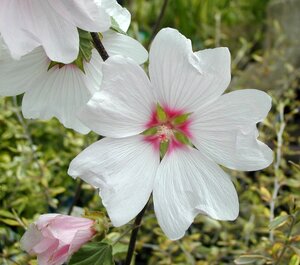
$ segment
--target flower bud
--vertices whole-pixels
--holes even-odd
[[[28,230],[26,231],[21,240],[21,248],[32,255],[37,255],[39,265],[60,265],[67,261],[70,256],[80,248],[83,244],[92,239],[92,238],[96,232],[93,227],[95,221],[85,218],[56,214],[46,214],[40,216],[38,220],[29,226]]]

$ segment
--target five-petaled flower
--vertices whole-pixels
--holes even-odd
[[[191,42],[174,29],[163,29],[158,34],[152,44],[149,55],[150,64],[149,69],[150,81],[141,67],[131,60],[117,56],[109,58],[103,66],[104,76],[102,90],[95,94],[80,114],[81,121],[96,132],[107,137],[89,146],[72,161],[68,173],[72,176],[81,178],[99,189],[102,200],[114,225],[120,226],[128,222],[140,212],[153,192],[154,209],[160,226],[169,238],[177,239],[183,236],[197,214],[204,214],[219,220],[233,220],[237,218],[239,210],[238,197],[231,179],[217,164],[238,170],[257,170],[267,167],[273,160],[272,150],[257,139],[258,135],[256,124],[264,119],[271,107],[271,98],[264,92],[249,89],[223,94],[230,82],[230,54],[227,48],[209,49],[193,53]]]
[[[95,221],[85,218],[56,214],[45,214],[40,216],[36,222],[30,225],[28,229],[23,236],[21,240],[21,247],[30,254],[38,256],[38,265],[60,265],[67,261],[69,257],[81,247],[85,243],[91,240],[96,233],[93,227]]]
[[[101,70],[103,61],[97,51],[93,48],[90,60],[83,60],[83,71],[73,63],[65,65],[56,63],[50,70],[49,67],[51,61],[41,46],[37,48],[17,61],[12,59],[8,50],[3,44],[0,48],[0,96],[14,96],[25,92],[22,103],[22,111],[25,118],[32,119],[49,119],[54,116],[67,128],[71,128],[81,133],[88,133],[89,129],[78,119],[76,115],[77,111],[87,103],[95,91],[99,90],[101,86],[102,74]],[[118,54],[130,57],[140,64],[144,63],[148,59],[148,54],[144,47],[138,42],[125,34],[121,34],[113,30],[108,30],[102,33],[102,42],[110,56]],[[128,11],[124,14],[120,13],[120,6],[112,4],[115,1],[103,1],[107,7],[107,12],[110,13],[123,31],[127,31],[130,23],[130,15],[128,16]]]
[[[70,63],[76,59],[79,51],[79,37],[77,28],[93,32],[103,32],[109,29],[111,25],[111,16],[119,17],[130,16],[129,12],[118,5],[116,0],[88,0],[84,1],[78,0],[15,0],[1,0],[0,5],[0,32],[11,53],[14,58],[18,58],[30,52],[38,46],[42,46],[51,60],[61,62],[66,64]]]

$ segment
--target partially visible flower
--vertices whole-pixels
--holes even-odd
[[[79,51],[79,37],[77,28],[93,32],[102,32],[108,30],[111,24],[110,16],[98,0],[86,0],[84,1],[78,0],[0,0],[0,32],[13,57],[17,59],[30,52],[35,48],[42,45],[47,55],[51,60],[66,63],[70,63],[76,59]],[[116,0],[111,0],[110,3],[116,3]]]
[[[0,58],[0,96],[11,96],[25,93],[22,104],[22,111],[25,118],[40,119],[49,119],[56,116],[62,124],[67,128],[71,128],[81,133],[87,133],[90,131],[76,116],[77,111],[86,104],[93,94],[95,92],[100,89],[102,77],[102,65],[103,61],[95,49],[93,49],[90,61],[83,60],[83,66],[84,72],[73,63],[65,65],[58,64],[49,69],[51,61],[47,56],[41,46],[37,48],[17,61],[12,59],[7,49],[2,44],[2,54]],[[148,59],[148,54],[144,47],[138,42],[129,36],[119,33],[113,30],[109,30],[102,33],[102,42],[110,56],[118,54],[130,57],[140,64],[144,63]],[[127,29],[130,22],[130,16],[125,15],[115,18],[120,28]]]
[[[75,252],[84,244],[92,239],[96,232],[93,227],[95,221],[85,218],[75,217],[57,214],[46,214],[40,216],[36,222],[30,225],[28,229],[23,236],[21,240],[21,248],[32,255],[37,255],[39,265],[60,265],[67,261],[70,256]]]
[[[141,67],[131,60],[120,56],[111,57],[103,65],[103,81],[101,91],[96,92],[80,114],[81,120],[94,131],[107,137],[93,144],[83,151],[71,162],[68,173],[72,176],[81,178],[99,189],[102,202],[115,226],[125,225],[143,209],[153,191],[154,209],[160,226],[169,238],[176,239],[182,237],[197,215],[204,214],[219,220],[234,220],[238,217],[239,207],[237,194],[229,175],[224,172],[217,164],[233,169],[251,171],[267,167],[273,160],[272,149],[257,139],[258,135],[256,124],[265,118],[271,106],[271,98],[264,92],[252,89],[247,89],[223,94],[231,80],[230,55],[228,48],[209,49],[193,53],[190,41],[174,29],[163,29],[157,35],[152,44],[149,55],[149,79]]]

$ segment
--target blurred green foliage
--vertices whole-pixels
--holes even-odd
[[[219,222],[204,216],[198,216],[184,238],[174,242],[165,237],[158,225],[151,204],[143,221],[137,245],[137,255],[134,264],[171,265],[273,264],[300,265],[300,211],[299,120],[299,88],[300,72],[299,65],[292,65],[284,55],[285,47],[275,44],[266,50],[265,44],[268,24],[266,11],[269,0],[241,0],[237,1],[223,0],[169,0],[165,15],[161,22],[161,27],[174,27],[191,39],[195,50],[203,48],[219,46],[228,46],[232,54],[233,84],[230,89],[247,88],[244,81],[242,86],[240,80],[252,78],[252,72],[247,70],[251,65],[263,74],[272,72],[278,60],[272,54],[281,56],[281,66],[286,70],[284,74],[273,75],[272,80],[279,86],[275,88],[263,78],[258,79],[262,86],[253,87],[258,89],[263,88],[273,97],[273,108],[267,119],[259,125],[261,139],[274,150],[274,163],[264,171],[246,173],[230,171],[232,177],[239,194],[240,204],[240,217],[234,222]],[[67,213],[72,204],[79,181],[74,180],[67,175],[68,164],[83,148],[96,140],[98,136],[92,133],[83,136],[66,129],[54,119],[46,122],[24,120],[20,112],[21,96],[17,98],[0,98],[0,264],[35,264],[37,263],[19,248],[19,240],[26,226],[40,214],[51,212]],[[132,14],[132,23],[129,33],[148,47],[162,5],[162,0],[132,0],[124,2]],[[117,264],[125,258],[129,237],[124,231],[128,231],[128,225],[117,229],[111,228],[106,237],[106,242],[116,242],[113,251]],[[86,207],[92,210],[105,211],[97,194],[89,185],[83,183],[76,210]]]

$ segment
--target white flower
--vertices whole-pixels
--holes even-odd
[[[95,0],[20,0],[0,0],[0,32],[13,57],[17,59],[30,52],[35,48],[42,45],[45,50],[47,55],[51,60],[66,63],[70,63],[76,59],[79,49],[79,38],[77,28],[92,32],[102,32],[108,30],[111,24],[111,20],[110,15],[118,16],[119,18],[128,16],[128,11],[124,11],[117,3],[116,0],[107,0],[103,1]]]
[[[149,55],[150,63],[149,67],[150,81],[142,69],[134,61],[117,56],[109,58],[103,65],[103,89],[95,94],[80,114],[81,120],[90,128],[96,132],[107,137],[89,146],[72,161],[68,173],[72,176],[81,178],[99,189],[102,200],[114,225],[120,226],[128,222],[140,212],[153,192],[154,209],[160,226],[170,239],[177,239],[183,236],[197,214],[204,214],[219,220],[235,220],[239,211],[238,197],[231,179],[217,164],[239,170],[257,170],[268,166],[272,161],[272,151],[264,144],[257,139],[256,123],[264,119],[271,107],[271,98],[263,92],[256,90],[248,90],[237,91],[222,95],[230,81],[230,54],[227,48],[209,49],[193,53],[190,41],[174,29],[164,29],[158,33],[151,47]],[[160,162],[160,153],[167,149],[166,153]]]
[[[90,62],[84,61],[84,69],[85,73],[72,63],[61,67],[57,65],[48,70],[49,65],[51,61],[41,47],[36,48],[30,53],[22,57],[19,61],[12,60],[8,50],[2,45],[0,52],[0,96],[11,96],[20,94],[25,92],[22,103],[22,111],[25,118],[32,119],[40,118],[46,120],[56,116],[62,124],[67,128],[71,128],[81,133],[88,133],[90,130],[76,117],[76,112],[87,103],[95,91],[100,89],[102,77],[102,72],[101,70],[103,61],[97,51],[93,49]],[[128,36],[116,32],[111,29],[101,34],[103,37],[102,42],[109,55],[114,55],[118,54],[130,57],[140,64],[144,63],[148,57],[148,53],[140,43]],[[117,21],[121,28],[125,29],[130,22],[130,15],[125,18]]]

